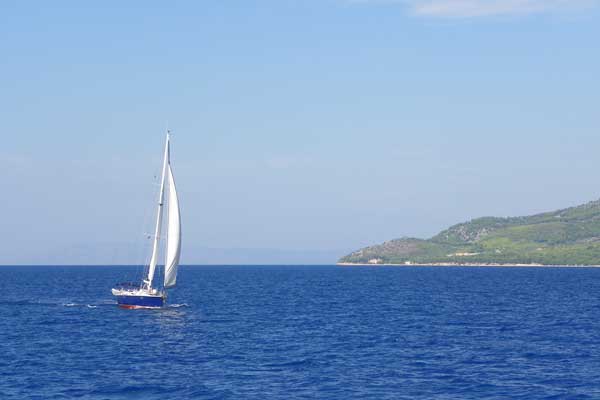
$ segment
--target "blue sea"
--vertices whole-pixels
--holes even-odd
[[[118,308],[109,291],[114,283],[139,276],[139,267],[57,267],[0,267],[0,399],[473,399],[600,399],[600,269],[536,268],[489,268],[284,266],[180,267],[178,286],[170,295],[168,308],[157,310],[126,310]]]

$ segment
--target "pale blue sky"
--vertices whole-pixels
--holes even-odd
[[[600,197],[600,7],[597,1],[479,0],[307,0],[277,1],[137,2],[101,2],[92,7],[81,2],[0,2],[0,114],[2,142],[0,149],[1,208],[5,212],[0,233],[0,263],[143,262],[143,232],[150,230],[156,190],[153,177],[159,168],[166,120],[173,131],[173,168],[181,195],[184,236],[182,262],[244,262],[244,249],[250,249],[247,262],[280,261],[289,253],[289,263],[330,262],[348,250],[402,236],[428,237],[451,224],[483,215],[520,215],[575,205]]]

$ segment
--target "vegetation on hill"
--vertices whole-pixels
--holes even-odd
[[[411,238],[396,239],[382,244],[364,248],[341,258],[339,263],[351,263],[430,264],[445,263],[470,264],[533,264],[556,265],[600,265],[600,199],[580,206],[530,216],[501,218],[493,217],[485,217],[455,225],[427,240]]]

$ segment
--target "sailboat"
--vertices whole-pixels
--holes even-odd
[[[167,295],[167,289],[171,289],[176,285],[177,273],[181,249],[181,223],[178,197],[170,162],[170,132],[167,131],[163,162],[155,230],[153,238],[151,257],[148,267],[140,284],[127,283],[118,285],[112,289],[112,294],[116,296],[118,305],[124,308],[159,308],[165,306]],[[158,263],[160,239],[162,234],[163,211],[165,200],[167,205],[165,241],[164,279],[162,283],[154,283],[155,274],[160,267]]]

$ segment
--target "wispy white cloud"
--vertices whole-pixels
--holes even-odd
[[[407,5],[412,13],[419,16],[457,18],[480,17],[498,15],[510,15],[527,14],[586,7],[597,5],[600,0],[354,0],[354,2],[361,3],[402,3]]]

